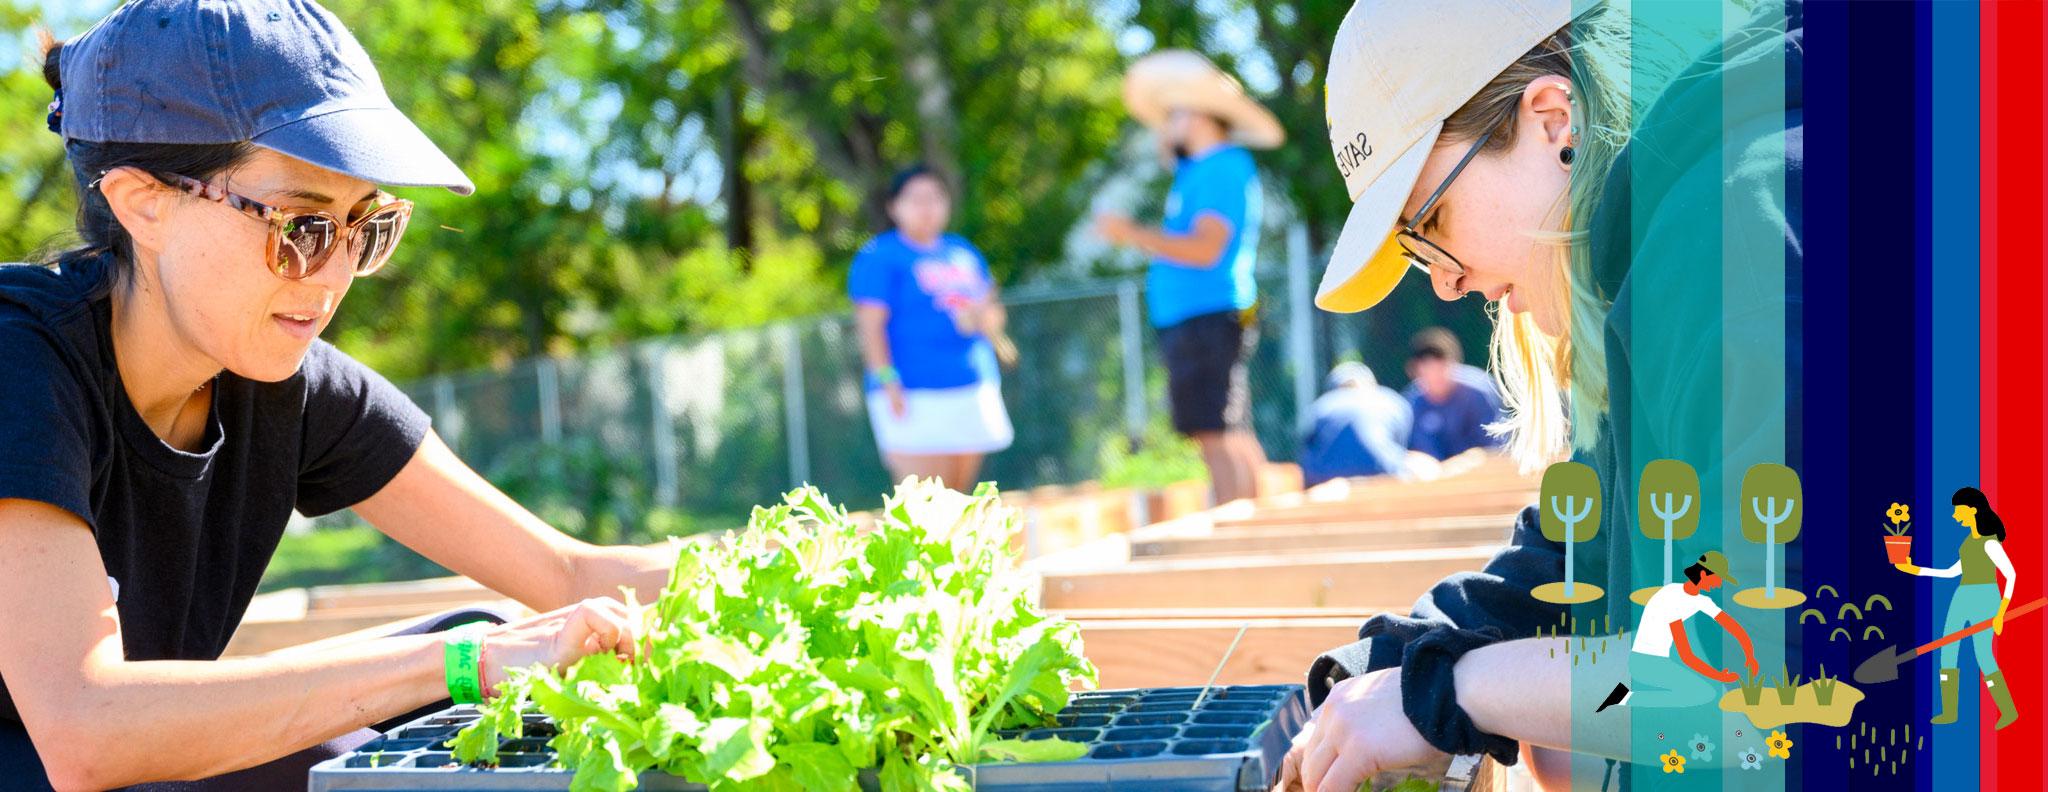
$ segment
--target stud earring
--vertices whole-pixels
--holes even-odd
[[[1561,149],[1559,154],[1560,159],[1563,164],[1569,165],[1573,163],[1575,159],[1575,152],[1574,148],[1568,146]]]

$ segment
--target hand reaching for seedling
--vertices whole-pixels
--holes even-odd
[[[1440,759],[1445,755],[1423,739],[1403,710],[1399,668],[1392,668],[1346,679],[1335,684],[1314,718],[1297,735],[1283,763],[1276,790],[1300,789],[1309,792],[1352,792],[1384,770],[1415,766]]]
[[[585,656],[608,652],[629,660],[637,656],[642,620],[637,612],[618,600],[600,596],[485,631],[481,658],[483,686],[487,694],[508,678],[510,670],[539,664],[560,670]]]

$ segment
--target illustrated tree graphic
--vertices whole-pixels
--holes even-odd
[[[1599,530],[1601,490],[1597,473],[1588,465],[1576,462],[1558,462],[1546,469],[1539,491],[1540,528],[1545,538],[1565,544],[1565,578],[1562,584],[1547,583],[1533,589],[1532,596],[1546,601],[1569,604],[1596,600],[1604,594],[1599,586],[1577,582],[1575,578],[1575,547],[1577,543],[1595,539]]]
[[[1648,463],[1643,472],[1638,490],[1638,525],[1645,537],[1663,542],[1663,586],[1674,582],[1674,546],[1676,540],[1691,537],[1697,529],[1701,504],[1699,477],[1695,469],[1685,462],[1671,459],[1659,459]],[[1635,592],[1632,598],[1645,603],[1658,587],[1646,587]]]
[[[1766,545],[1765,586],[1739,593],[1736,600],[1747,606],[1763,608],[1790,608],[1806,600],[1799,591],[1777,587],[1777,546],[1793,541],[1799,534],[1803,516],[1803,490],[1797,473],[1782,464],[1762,463],[1750,467],[1744,477],[1737,506],[1743,535],[1749,541]]]

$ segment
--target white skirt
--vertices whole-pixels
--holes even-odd
[[[892,412],[885,392],[878,390],[867,393],[868,411],[879,449],[885,453],[932,455],[955,454],[985,454],[1006,449],[1014,440],[1014,432],[997,383],[985,381],[973,385],[943,389],[904,389],[906,413],[899,417]]]

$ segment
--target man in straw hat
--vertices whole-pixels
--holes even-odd
[[[1168,369],[1172,418],[1175,429],[1199,443],[1218,503],[1255,496],[1257,472],[1267,459],[1251,430],[1245,362],[1256,342],[1253,274],[1262,204],[1256,167],[1246,148],[1272,149],[1284,142],[1285,132],[1271,113],[1247,96],[1238,82],[1195,52],[1165,49],[1138,60],[1125,77],[1124,97],[1131,114],[1155,134],[1174,177],[1162,227],[1142,227],[1121,214],[1107,213],[1098,216],[1098,231],[1109,243],[1139,249],[1152,257],[1147,276],[1147,309]]]

